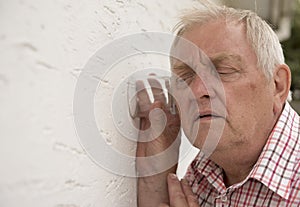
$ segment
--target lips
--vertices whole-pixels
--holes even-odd
[[[195,121],[200,120],[206,119],[217,118],[223,118],[223,116],[221,116],[213,112],[209,111],[205,111],[198,113],[195,117]]]

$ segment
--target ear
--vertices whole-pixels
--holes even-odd
[[[291,73],[289,68],[286,64],[282,64],[278,66],[277,66],[273,73],[273,79],[275,87],[274,94],[274,113],[280,113],[284,104],[287,99],[289,93],[291,82]]]

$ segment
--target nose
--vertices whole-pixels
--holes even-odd
[[[193,94],[191,95],[194,96],[190,98],[194,99],[207,99],[212,98],[216,95],[213,89],[213,84],[211,80],[208,77],[196,75],[191,84],[190,83],[190,88]]]

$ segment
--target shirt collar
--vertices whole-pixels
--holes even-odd
[[[207,180],[218,192],[222,193],[226,191],[226,189],[225,185],[223,181],[223,171],[221,167],[220,167],[212,161],[205,156],[205,154],[200,151],[199,153],[191,164],[188,170],[186,175],[186,179],[190,181],[194,181],[199,179],[204,176]]]
[[[297,162],[299,162],[299,148],[300,144],[299,133],[299,115],[292,109],[288,103],[286,103],[284,108],[279,119],[271,133],[263,150],[260,156],[249,175],[246,179],[252,178],[256,179],[262,183],[271,190],[279,195],[285,199],[288,199],[291,189],[291,183],[296,173]]]

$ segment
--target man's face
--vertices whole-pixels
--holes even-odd
[[[176,87],[176,82],[174,85],[174,94],[177,100],[182,122],[182,126],[186,135],[194,144],[197,148],[202,148],[209,131],[212,130],[212,135],[220,136],[220,140],[215,151],[223,153],[229,150],[234,151],[238,154],[240,150],[256,150],[255,148],[263,146],[276,121],[274,109],[274,92],[275,88],[273,80],[267,80],[262,71],[257,66],[257,59],[255,54],[247,40],[244,25],[218,20],[200,27],[196,25],[192,28],[184,33],[182,37],[190,41],[199,47],[210,59],[215,66],[216,70],[219,75],[221,84],[216,83],[217,78],[209,78],[211,72],[207,72],[205,67],[198,67],[193,69],[179,61],[175,61],[172,66],[173,72],[178,76],[183,78],[189,87],[185,88]]]

